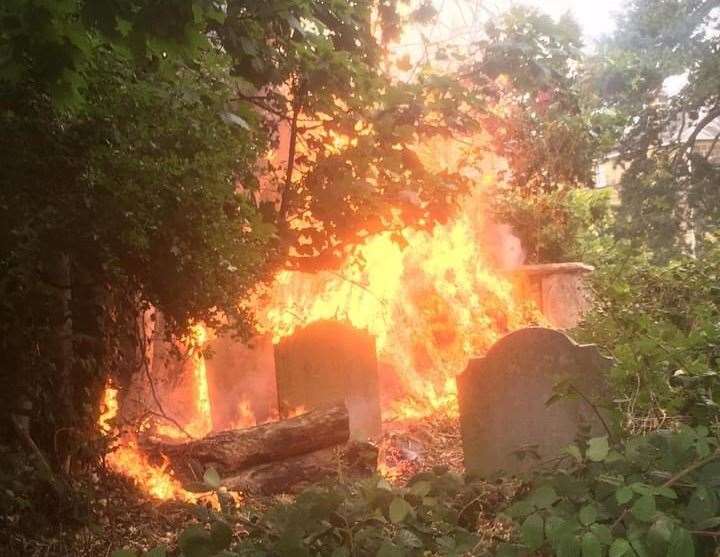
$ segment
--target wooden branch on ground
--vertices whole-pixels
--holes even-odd
[[[289,419],[240,430],[232,430],[211,434],[204,438],[177,444],[148,439],[143,440],[142,445],[147,454],[161,458],[167,458],[177,478],[184,483],[196,482],[207,468],[214,467],[222,477],[238,476],[241,472],[257,466],[284,461],[303,455],[346,444],[350,434],[348,413],[345,405],[341,404],[327,408],[313,410],[305,414]]]
[[[343,446],[325,449],[277,462],[257,466],[243,471],[233,476],[223,479],[222,484],[229,489],[249,494],[266,495],[295,492],[309,484],[332,478],[340,481],[368,476],[374,473],[377,467],[378,448],[371,443],[351,442]]]

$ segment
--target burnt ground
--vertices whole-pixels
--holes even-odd
[[[70,502],[59,502],[57,496],[51,493],[22,493],[21,489],[4,493],[0,503],[8,499],[15,504],[0,506],[0,556],[48,556],[98,557],[109,556],[115,549],[126,548],[140,551],[159,545],[174,547],[177,534],[187,525],[196,521],[197,506],[177,501],[160,502],[148,497],[127,479],[101,468],[78,478],[72,488],[75,495]],[[462,452],[458,420],[443,414],[410,423],[386,423],[384,436],[381,442],[381,469],[391,482],[401,486],[417,472],[443,466],[462,474]],[[494,518],[498,511],[517,491],[518,483],[505,482],[488,485],[481,498],[474,502],[481,508],[478,530],[488,537],[488,543],[507,536],[506,528]],[[244,511],[249,515],[258,514],[278,499],[288,500],[288,495],[272,497],[251,497],[243,500]],[[17,478],[21,479],[29,470],[19,470]],[[241,524],[236,533],[243,533]]]

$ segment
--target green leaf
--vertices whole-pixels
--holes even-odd
[[[701,530],[716,529],[720,524],[720,517],[713,517],[702,521],[697,524],[697,528]]]
[[[430,492],[432,488],[432,484],[428,481],[419,481],[415,483],[410,487],[410,492],[414,495],[419,497],[423,497],[427,496]]]
[[[634,495],[634,491],[629,487],[625,486],[618,489],[615,493],[615,497],[618,504],[622,505],[627,503],[633,499]]]
[[[678,497],[676,492],[672,489],[668,487],[662,486],[656,489],[656,494],[665,498],[674,500]]]
[[[668,550],[667,557],[694,557],[695,555],[694,541],[692,535],[684,528],[676,527],[673,532]]]
[[[411,505],[407,501],[401,497],[395,497],[390,504],[389,509],[389,517],[391,521],[396,524],[402,522],[408,515],[412,513],[413,509]]]
[[[115,550],[111,555],[111,557],[137,557],[137,555],[134,551],[126,549],[118,549],[120,550]]]
[[[587,456],[592,462],[602,462],[608,456],[609,450],[608,438],[607,436],[591,438],[588,443]]]
[[[656,504],[654,496],[650,495],[643,495],[635,501],[630,510],[631,514],[637,519],[643,522],[651,522],[654,518],[656,511]]]
[[[660,555],[667,553],[667,546],[672,535],[673,528],[673,524],[665,515],[658,518],[649,529],[646,537],[648,549],[650,550],[651,554]]]
[[[716,516],[718,509],[718,499],[714,492],[704,486],[699,486],[693,493],[687,507],[687,516],[693,523],[698,523]]]
[[[543,519],[539,514],[535,513],[526,518],[520,528],[521,538],[524,543],[528,546],[530,550],[535,550],[542,546],[544,539],[544,523]]]
[[[605,524],[595,523],[589,528],[595,535],[601,543],[605,545],[609,545],[612,543],[613,539],[612,533],[609,527]]]
[[[376,557],[404,557],[405,553],[402,549],[398,547],[391,542],[387,540],[385,540],[378,551]]]
[[[579,520],[583,525],[588,526],[596,521],[597,515],[598,514],[596,506],[592,504],[588,504],[581,508],[579,514]]]
[[[215,489],[219,488],[221,483],[221,479],[219,474],[214,467],[210,467],[205,470],[203,477],[203,480],[210,488]]]
[[[558,498],[556,491],[551,486],[541,486],[531,493],[528,499],[530,503],[541,509],[548,508],[552,506]]]
[[[523,500],[512,504],[503,512],[511,518],[522,518],[527,516],[531,514],[535,509],[534,505],[527,500]]]
[[[423,543],[421,539],[414,533],[409,530],[405,529],[401,529],[395,537],[394,540],[399,546],[409,548],[418,549],[423,547]]]
[[[210,534],[213,546],[217,551],[228,548],[232,544],[233,532],[229,524],[224,521],[217,520],[212,523],[210,529]]]
[[[559,542],[556,548],[556,557],[580,557],[582,549],[581,545],[578,541],[577,537],[573,535],[569,535],[563,537]]]
[[[571,456],[578,462],[582,462],[583,458],[580,450],[578,446],[574,444],[571,445],[565,448],[565,452]]]
[[[602,547],[600,542],[596,536],[592,533],[588,532],[589,533],[584,534],[581,541],[581,545],[582,557],[602,557]]]
[[[630,544],[627,539],[621,538],[617,538],[611,545],[608,553],[608,557],[622,557],[633,551],[632,550]]]
[[[162,546],[158,546],[144,553],[143,557],[166,557],[166,548]]]
[[[178,539],[178,544],[183,553],[183,557],[211,557],[215,552],[210,534],[201,525],[192,525],[185,529],[180,535]]]
[[[632,490],[636,493],[640,495],[654,495],[658,492],[655,487],[645,483],[640,482],[636,482],[630,485]]]

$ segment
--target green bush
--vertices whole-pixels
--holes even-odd
[[[498,555],[513,555],[535,551],[562,556],[657,556],[680,557],[711,554],[720,535],[720,453],[717,435],[703,425],[696,428],[682,427],[677,432],[657,431],[645,436],[636,436],[615,444],[609,443],[607,437],[595,438],[569,446],[563,466],[552,471],[539,473],[529,494],[506,509],[505,513],[515,521],[519,534],[519,543],[501,545]]]
[[[608,351],[617,362],[611,374],[611,381],[625,409],[633,417],[650,414],[687,417],[694,423],[707,423],[718,415],[720,355],[720,250],[716,249],[701,259],[684,258],[662,266],[651,265],[647,257],[619,252],[599,263],[593,281],[596,307],[575,334],[581,340],[595,342]]]
[[[512,188],[499,188],[493,191],[491,205],[496,221],[510,224],[515,235],[519,237],[525,251],[527,263],[542,263],[572,261],[584,259],[588,251],[597,251],[604,240],[602,232],[608,227],[610,215],[610,192],[584,189],[561,189],[549,192],[536,192],[529,195],[521,190]]]
[[[315,486],[303,492],[290,502],[279,502],[264,513],[256,516],[225,505],[222,513],[199,507],[201,522],[186,529],[177,540],[182,557],[216,557],[277,555],[378,556],[387,557],[409,555],[465,555],[478,546],[480,538],[473,530],[478,518],[480,494],[487,484],[468,482],[442,467],[432,471],[418,474],[403,488],[392,487],[386,480],[376,476],[353,484],[337,483]],[[114,557],[135,557],[134,553],[121,550],[114,553]],[[234,526],[241,527],[246,533],[238,539],[234,534]],[[163,555],[157,547],[152,555]]]

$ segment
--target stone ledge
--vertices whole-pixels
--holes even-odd
[[[567,262],[563,263],[538,264],[528,265],[520,265],[509,272],[528,275],[570,274],[590,273],[596,269],[592,266],[579,262]]]

